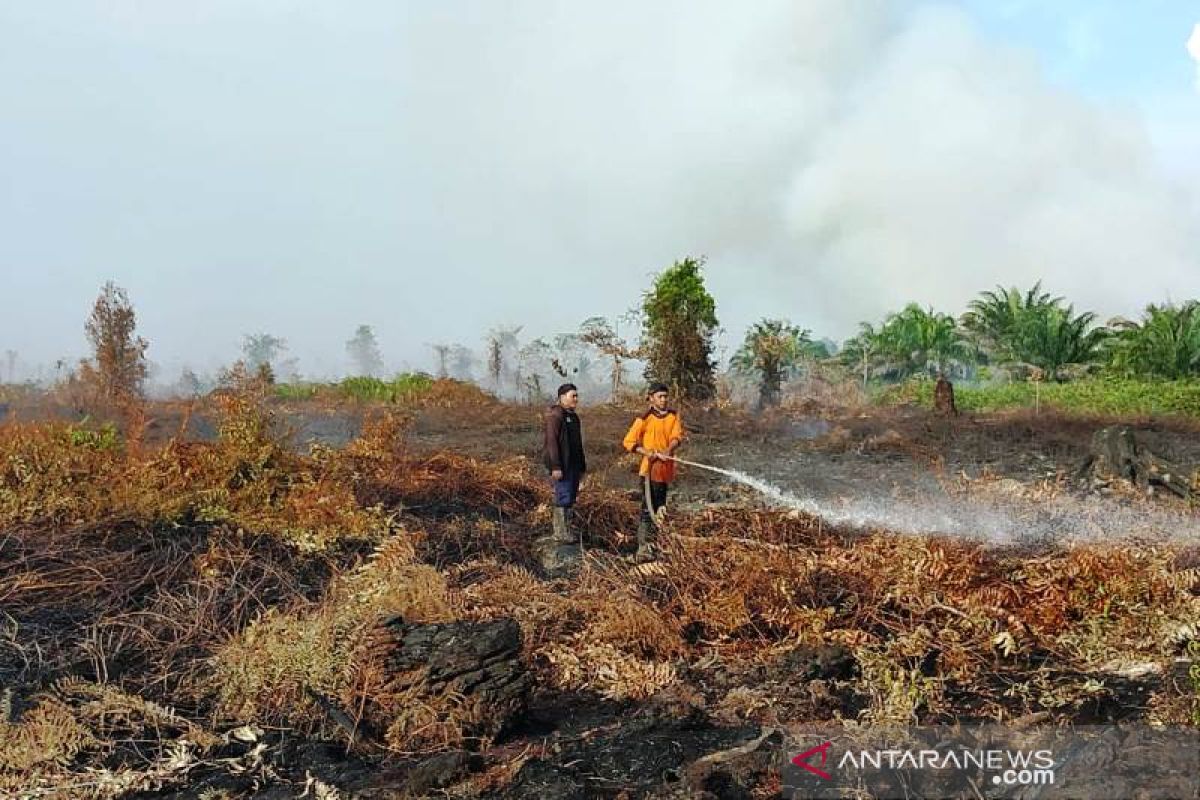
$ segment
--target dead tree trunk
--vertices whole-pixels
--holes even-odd
[[[1107,482],[1117,478],[1127,480],[1144,489],[1160,485],[1185,500],[1192,495],[1188,472],[1182,468],[1157,456],[1139,443],[1132,429],[1124,426],[1111,426],[1097,430],[1093,437],[1091,451],[1076,474],[1080,479],[1091,478],[1100,482]]]
[[[953,384],[943,376],[939,376],[934,388],[934,412],[940,415],[957,416],[958,412],[955,402]]]

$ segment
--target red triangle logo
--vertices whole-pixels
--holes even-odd
[[[808,759],[818,754],[820,755],[820,767],[824,766],[828,758],[828,751],[832,745],[832,741],[827,741],[821,744],[795,756],[791,759],[791,763],[808,771],[826,780],[831,780],[831,775],[818,767],[808,763]]]

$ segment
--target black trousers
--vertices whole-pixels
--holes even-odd
[[[652,509],[646,508],[645,487],[645,479],[643,476],[641,489],[642,499],[641,521],[653,525],[653,521],[652,512],[655,512],[666,504],[669,486],[669,483],[650,481],[650,502],[652,505]]]

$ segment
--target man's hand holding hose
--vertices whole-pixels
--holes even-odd
[[[652,462],[658,460],[673,460],[670,454],[655,450],[649,450],[639,445],[634,452],[645,457],[646,457]]]

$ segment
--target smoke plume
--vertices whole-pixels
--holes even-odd
[[[1137,112],[1073,94],[1046,77],[1033,52],[999,43],[959,7],[897,0],[764,0],[735,9],[723,0],[395,3],[365,0],[343,15],[311,3],[282,7],[274,0],[217,0],[203,5],[135,4],[81,10],[64,38],[61,17],[47,4],[8,4],[0,18],[0,87],[11,125],[0,126],[1,215],[11,223],[0,245],[0,267],[13,273],[5,288],[24,299],[0,316],[0,339],[37,362],[80,350],[80,321],[98,286],[111,277],[130,290],[156,360],[228,361],[243,331],[276,331],[310,370],[323,374],[348,363],[344,339],[367,320],[389,360],[430,368],[429,341],[482,347],[489,328],[525,325],[522,343],[574,330],[588,316],[617,316],[637,302],[652,273],[687,255],[708,255],[706,274],[730,346],[761,316],[785,316],[821,336],[840,337],[912,300],[957,313],[982,288],[1035,282],[1101,314],[1135,316],[1147,302],[1200,296],[1200,233],[1192,185],[1168,176]]]
[[[688,252],[710,255],[709,274],[727,328],[737,332],[759,315],[787,315],[820,332],[843,336],[858,322],[915,300],[957,312],[981,288],[1035,282],[1103,315],[1136,314],[1145,302],[1200,293],[1200,231],[1178,187],[1162,174],[1138,118],[1085,100],[1051,84],[1030,54],[989,42],[960,9],[874,0],[814,0],[803,3],[757,3],[752,13],[731,14],[725,4],[610,4],[546,15],[538,3],[467,29],[446,19],[433,20],[417,57],[436,77],[420,116],[433,128],[473,132],[459,141],[440,138],[430,159],[446,167],[442,200],[462,199],[481,172],[490,178],[460,212],[535,260],[571,252],[574,277],[597,302],[617,305],[655,269]],[[449,28],[467,38],[453,53],[434,52]],[[446,95],[470,98],[449,111],[439,105]]]

